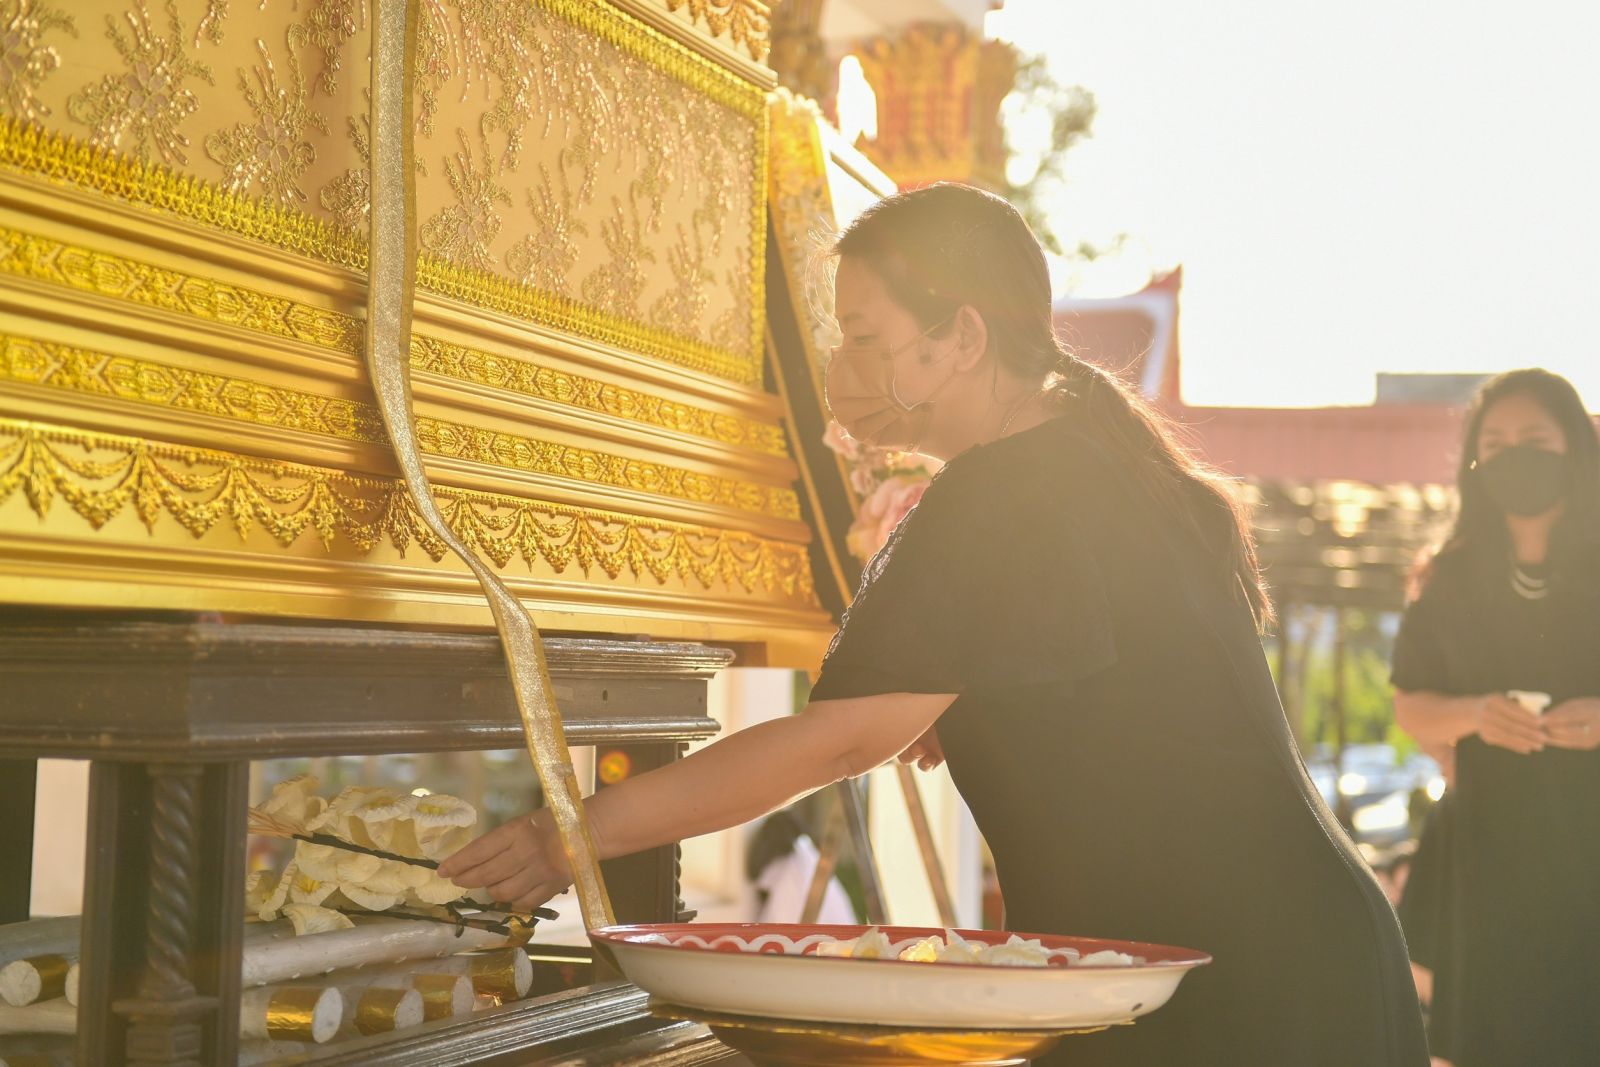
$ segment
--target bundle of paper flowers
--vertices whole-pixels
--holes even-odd
[[[294,855],[281,872],[252,872],[246,883],[246,905],[264,921],[285,917],[299,934],[350,927],[349,911],[381,912],[401,904],[433,906],[455,902],[467,892],[427,867],[301,840],[296,842]],[[278,784],[258,810],[296,833],[325,834],[357,846],[435,862],[443,860],[468,841],[477,818],[476,810],[462,799],[442,794],[408,794],[381,787],[348,787],[330,801],[316,793],[320,783],[313,775],[300,775]]]
[[[942,463],[937,459],[907,452],[879,449],[864,445],[851,438],[836,421],[830,423],[824,435],[824,443],[843,458],[848,470],[849,482],[858,502],[855,518],[847,533],[847,548],[855,558],[864,563],[883,547],[894,528],[919,500]]]

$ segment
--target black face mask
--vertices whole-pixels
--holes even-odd
[[[1490,499],[1504,512],[1519,516],[1535,516],[1547,512],[1562,500],[1568,487],[1567,457],[1563,454],[1528,445],[1519,445],[1506,448],[1475,466],[1475,474]]]

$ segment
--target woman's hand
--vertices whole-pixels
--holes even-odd
[[[1565,701],[1546,712],[1542,718],[1542,724],[1550,744],[1563,748],[1578,750],[1593,750],[1600,746],[1600,698],[1584,697]]]
[[[572,883],[563,849],[549,812],[541,811],[532,815],[511,819],[465,846],[440,865],[438,874],[467,889],[485,888],[493,901],[509,904],[518,911],[530,911],[566,889]]]
[[[946,761],[937,732],[936,726],[930,726],[917,740],[897,757],[899,762],[908,764],[915,763],[920,770],[932,771]]]
[[[1542,751],[1549,740],[1539,717],[1505,694],[1492,693],[1481,696],[1475,710],[1476,731],[1485,743],[1501,747],[1520,754],[1529,754]]]

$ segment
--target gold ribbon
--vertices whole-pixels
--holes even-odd
[[[614,922],[551,684],[540,636],[527,611],[493,571],[448,526],[431,495],[415,432],[408,358],[416,259],[412,108],[418,5],[402,0],[379,0],[376,6],[372,63],[371,220],[365,357],[385,427],[406,485],[425,524],[472,570],[487,596],[505,651],[530,755],[565,849],[586,926],[591,930]]]

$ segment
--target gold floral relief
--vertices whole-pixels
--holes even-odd
[[[139,0],[120,16],[106,14],[107,36],[121,61],[120,70],[90,82],[68,98],[66,111],[72,120],[88,128],[90,143],[146,160],[153,150],[162,162],[181,166],[189,162],[187,151],[190,141],[182,126],[200,109],[200,99],[194,89],[193,82],[214,83],[210,67],[190,54],[175,0],[165,3],[163,20],[152,17],[148,0]]]
[[[441,259],[487,272],[494,264],[491,246],[499,235],[503,223],[502,208],[513,204],[509,191],[497,181],[493,165],[475,160],[473,148],[462,134],[460,150],[444,161],[444,170],[454,201],[441,209],[421,225],[419,236],[421,246]]]
[[[223,187],[232,193],[257,192],[264,198],[287,206],[306,202],[307,196],[298,185],[317,153],[307,134],[310,129],[327,132],[327,121],[308,106],[308,89],[293,48],[287,49],[287,78],[281,81],[266,42],[256,41],[261,60],[248,74],[240,73],[240,91],[251,118],[210,134],[205,139],[206,154],[223,168]]]
[[[0,274],[280,338],[291,339],[354,357],[362,350],[362,325],[355,317],[245,287],[155,266],[133,259],[0,225]],[[501,355],[413,332],[410,359],[413,369],[546,401],[778,456],[789,454],[780,425],[718,412],[559,369],[529,359]]]
[[[153,535],[171,521],[196,539],[217,528],[233,530],[241,542],[259,528],[286,550],[310,533],[326,552],[366,555],[382,544],[404,553],[414,544],[435,563],[445,556],[445,546],[427,530],[403,485],[394,480],[141,439],[0,418],[0,505],[20,492],[34,514],[43,519],[59,502],[97,530],[130,509]],[[805,547],[718,528],[673,523],[599,510],[566,507],[523,498],[436,486],[433,491],[453,531],[502,569],[517,560],[528,566],[547,566],[559,574],[573,568],[585,576],[693,583],[704,589],[782,598],[797,606],[814,607],[817,602]]]
[[[693,24],[704,24],[714,37],[726,35],[758,62],[764,61],[769,50],[770,4],[761,0],[659,0],[670,12],[681,13]]]
[[[416,157],[420,288],[739,382],[760,382],[765,224],[765,103],[761,88],[602,0],[419,0]],[[370,0],[245,0],[0,0],[0,166],[68,181],[362,271],[370,189],[366,78],[371,20]],[[714,2],[694,16],[732,31],[755,17],[757,4]]]
[[[838,328],[824,309],[831,305],[831,274],[823,268],[823,259],[836,234],[836,218],[827,180],[827,166],[818,124],[824,121],[815,104],[780,88],[773,96],[771,108],[771,155],[769,196],[779,252],[792,279],[799,284],[792,292],[796,320],[803,325],[814,365],[821,367],[828,350],[839,343]]]
[[[228,375],[210,374],[168,364],[81,348],[36,338],[0,333],[0,380],[63,390],[366,443],[386,441],[377,408],[364,402],[323,396]],[[799,518],[798,498],[792,490],[552,441],[421,416],[415,421],[422,450],[430,455],[729,508],[790,520]]]
[[[38,90],[44,80],[61,67],[62,55],[51,41],[78,35],[75,20],[52,0],[0,0],[0,107],[8,114],[27,120],[38,120],[50,114],[51,108],[39,99]]]

